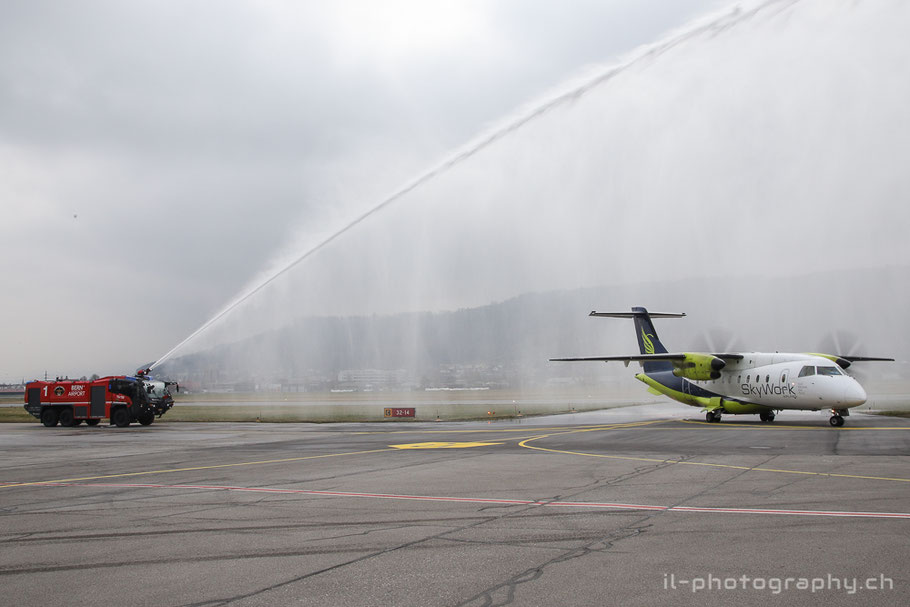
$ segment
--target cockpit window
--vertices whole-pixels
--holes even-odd
[[[840,375],[842,374],[839,368],[835,366],[827,366],[823,367],[819,366],[821,367],[817,367],[817,375],[834,376]]]
[[[815,375],[815,366],[804,366],[800,371],[798,377],[806,377],[810,376]]]

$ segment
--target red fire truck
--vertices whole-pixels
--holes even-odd
[[[174,402],[168,389],[174,382],[155,381],[140,375],[139,377],[123,376],[110,376],[91,381],[68,380],[33,381],[26,384],[25,409],[48,427],[55,427],[58,422],[63,426],[76,426],[84,422],[88,425],[95,426],[104,418],[108,418],[113,425],[125,427],[135,420],[144,425],[149,425],[173,406]]]

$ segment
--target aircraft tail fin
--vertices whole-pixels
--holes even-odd
[[[633,307],[631,312],[591,312],[589,316],[620,318],[633,318],[641,354],[664,354],[669,352],[661,342],[653,325],[652,318],[678,318],[685,317],[685,313],[650,313],[643,307]],[[670,361],[648,361],[643,363],[644,372],[671,371],[673,367]]]

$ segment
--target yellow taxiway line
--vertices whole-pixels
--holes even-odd
[[[422,433],[427,434],[440,434],[533,433],[529,436],[510,436],[497,439],[503,441],[521,441],[517,444],[526,449],[566,455],[677,465],[685,465],[737,470],[824,477],[903,482],[910,482],[910,478],[883,477],[744,466],[725,464],[591,453],[547,448],[529,444],[535,441],[560,435],[641,427],[675,421],[690,424],[702,424],[717,428],[724,428],[723,424],[713,424],[687,420],[659,419],[654,420],[586,426],[571,428],[502,428],[453,430],[395,431],[386,434]],[[403,449],[423,449],[462,448],[504,444],[500,442],[439,442],[402,445],[393,445],[383,448],[352,452],[334,453],[286,458],[144,471],[18,483],[0,484],[0,489],[16,487],[55,484],[129,477],[271,464],[399,451]],[[757,429],[831,429],[809,426],[749,426],[725,424],[729,427]],[[866,427],[849,430],[881,430],[894,429],[905,430],[910,428]],[[659,429],[678,430],[682,428],[665,427]],[[362,434],[380,434],[381,432],[365,432]]]
[[[519,446],[529,449],[566,455],[592,457],[605,459],[609,459],[678,465],[686,465],[738,470],[803,475],[810,476],[903,482],[910,482],[910,478],[888,477],[883,477],[807,471],[744,466],[704,462],[682,461],[678,460],[601,454],[553,449],[529,445],[528,443],[553,436],[570,433],[571,431],[537,436],[521,441]]]
[[[16,487],[95,480],[181,472],[227,468],[291,462],[354,455],[361,455],[384,452],[398,451],[399,450],[390,447],[386,448],[354,452],[336,453],[257,461],[178,468],[165,469],[94,476],[30,482],[0,485],[0,489]]]
[[[407,446],[393,445],[384,448],[352,452],[335,453],[266,460],[199,466],[163,469],[103,475],[4,484],[0,482],[0,489],[28,486],[45,485],[130,477],[193,471],[283,463],[337,457],[400,451]],[[419,446],[410,445],[411,449],[418,448],[429,449],[474,447],[484,444],[503,444],[501,443],[424,443]],[[628,424],[617,424],[586,427],[571,430],[571,432],[579,432],[611,429],[615,427],[623,427],[655,422],[633,422]],[[525,437],[511,437],[503,440],[518,440]],[[483,429],[475,432],[493,432],[494,430]],[[527,432],[529,428],[522,428],[517,430]],[[466,430],[457,432],[465,433],[470,431]]]
[[[910,430],[910,426],[888,427],[841,427],[834,429],[827,426],[782,424],[774,423],[764,423],[760,425],[744,423],[729,422],[719,423],[710,423],[705,421],[689,420],[681,420],[679,422],[687,424],[711,426],[719,429],[728,428],[762,430],[812,430],[835,431],[843,431],[888,430],[892,430],[905,431]]]

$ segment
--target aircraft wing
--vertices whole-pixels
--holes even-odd
[[[720,358],[726,361],[733,360],[741,360],[744,358],[744,354],[734,353],[711,353],[710,355],[715,357]]]
[[[553,361],[601,361],[605,362],[616,361],[621,361],[627,364],[634,361],[638,362],[651,361],[685,361],[694,354],[699,354],[719,358],[723,360],[742,360],[744,355],[736,353],[666,353],[662,354],[646,354],[592,357],[554,358],[548,360]]]
[[[627,366],[634,361],[639,362],[644,366],[647,362],[664,361],[670,362],[675,376],[695,380],[715,380],[721,378],[721,370],[727,365],[728,361],[742,359],[744,355],[735,353],[717,354],[694,352],[677,353],[642,354],[634,355],[597,357],[554,358],[550,361],[600,361],[604,362],[621,361]]]
[[[557,358],[549,359],[551,361],[601,361],[605,362],[614,361],[622,361],[628,363],[634,361],[676,361],[685,360],[685,354],[678,353],[666,354],[650,354],[619,356],[593,357]]]
[[[844,369],[850,367],[853,362],[894,362],[894,358],[876,357],[850,356],[844,355],[835,355],[819,353],[812,353],[812,354],[826,358],[834,362]]]

